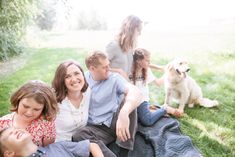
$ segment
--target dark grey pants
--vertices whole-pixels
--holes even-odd
[[[105,157],[109,157],[116,156],[106,147],[105,149],[103,145],[106,145],[111,143],[115,141],[116,139],[116,123],[119,112],[125,101],[123,100],[117,112],[114,114],[110,128],[104,125],[97,125],[89,124],[86,126],[77,130],[75,134],[72,137],[72,141],[78,142],[79,141],[83,140],[88,139],[92,142],[97,143],[100,147]],[[137,128],[137,111],[135,110],[129,115],[130,121],[130,129],[131,139],[127,140],[126,142],[122,142],[117,140],[116,142],[121,149],[121,153],[117,156],[124,157],[126,156],[128,152],[127,150],[133,150],[134,143],[134,139]]]
[[[75,134],[72,137],[72,141],[76,142],[81,141],[89,138],[90,142],[97,143],[100,147],[105,157],[116,157],[116,155],[110,150],[106,147],[106,145],[116,140],[116,135],[114,131],[108,127],[104,125],[89,125],[88,123],[88,125],[82,128],[77,130]]]

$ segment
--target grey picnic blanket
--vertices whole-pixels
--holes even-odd
[[[133,151],[130,151],[128,157],[202,157],[201,153],[199,152],[197,148],[194,147],[190,138],[190,137],[183,135],[180,130],[179,123],[176,119],[165,117],[159,119],[153,126],[149,127],[143,126],[140,123],[138,126],[138,130],[135,137],[135,142]],[[110,148],[116,155],[118,151],[118,146],[114,144],[115,145],[112,144]]]

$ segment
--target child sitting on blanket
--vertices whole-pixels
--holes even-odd
[[[154,111],[150,111],[149,109],[150,105],[149,100],[149,89],[148,84],[152,82],[153,82],[157,85],[161,84],[160,83],[160,79],[159,81],[153,74],[150,68],[149,69],[150,58],[150,54],[151,53],[146,50],[141,48],[137,48],[134,52],[133,57],[133,62],[131,74],[129,77],[132,83],[139,88],[143,95],[143,101],[139,107],[137,109],[138,115],[138,119],[143,125],[148,126],[152,125],[153,124],[160,118],[166,114],[166,113],[175,116],[179,116],[179,112],[178,109],[173,108],[169,106],[164,106]]]

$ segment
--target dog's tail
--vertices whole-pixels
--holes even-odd
[[[211,100],[207,98],[203,98],[199,99],[199,101],[200,106],[201,106],[209,108],[214,107],[219,105],[219,102],[216,100]]]

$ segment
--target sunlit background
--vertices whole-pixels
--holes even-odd
[[[209,109],[198,107],[192,109],[186,108],[186,117],[179,119],[182,131],[185,135],[189,135],[196,147],[198,147],[205,157],[220,157],[235,156],[235,121],[234,116],[235,88],[234,84],[235,80],[235,0],[114,0],[18,0],[12,1],[2,0],[0,3],[0,115],[8,113],[10,104],[9,101],[10,93],[18,87],[28,80],[40,79],[50,84],[56,68],[63,60],[72,58],[79,61],[85,69],[84,58],[86,54],[92,50],[105,50],[105,46],[113,39],[119,30],[122,20],[127,16],[131,14],[139,16],[144,23],[142,32],[138,39],[138,46],[146,49],[151,52],[151,63],[159,65],[164,65],[174,58],[182,56],[188,59],[191,69],[189,74],[197,81],[202,88],[204,96],[212,99],[216,99],[221,103],[218,108]],[[164,89],[150,86],[150,98],[155,102],[164,103]],[[154,72],[158,78],[163,73]]]
[[[81,14],[85,15],[89,17],[95,16],[107,24],[108,29],[117,29],[120,25],[121,22],[127,15],[132,14],[139,16],[143,21],[147,23],[146,30],[172,30],[183,29],[184,27],[195,26],[200,26],[220,24],[235,24],[235,1],[231,0],[120,0],[116,1],[110,0],[98,0],[100,1],[92,0],[67,0],[67,9],[63,3],[58,3],[56,7],[57,11],[57,19],[59,23],[58,27],[68,26],[66,21],[69,21],[71,25],[76,25],[76,20]],[[69,16],[64,14],[69,7]]]
[[[235,33],[235,1],[231,0],[120,0],[116,1],[106,0],[70,0],[50,1],[44,0],[41,5],[43,9],[41,21],[37,19],[37,27],[41,25],[40,30],[46,30],[50,32],[58,33],[63,32],[60,36],[51,36],[48,41],[35,42],[42,47],[48,46],[61,47],[76,47],[88,49],[99,49],[103,50],[106,44],[115,37],[118,31],[122,21],[125,17],[131,14],[139,16],[144,23],[142,34],[139,38],[138,47],[144,47],[154,53],[163,53],[164,55],[175,54],[173,57],[187,53],[206,52],[214,52],[222,50],[226,50],[230,51],[235,49],[234,39],[231,35]],[[30,38],[36,38],[30,34]]]

